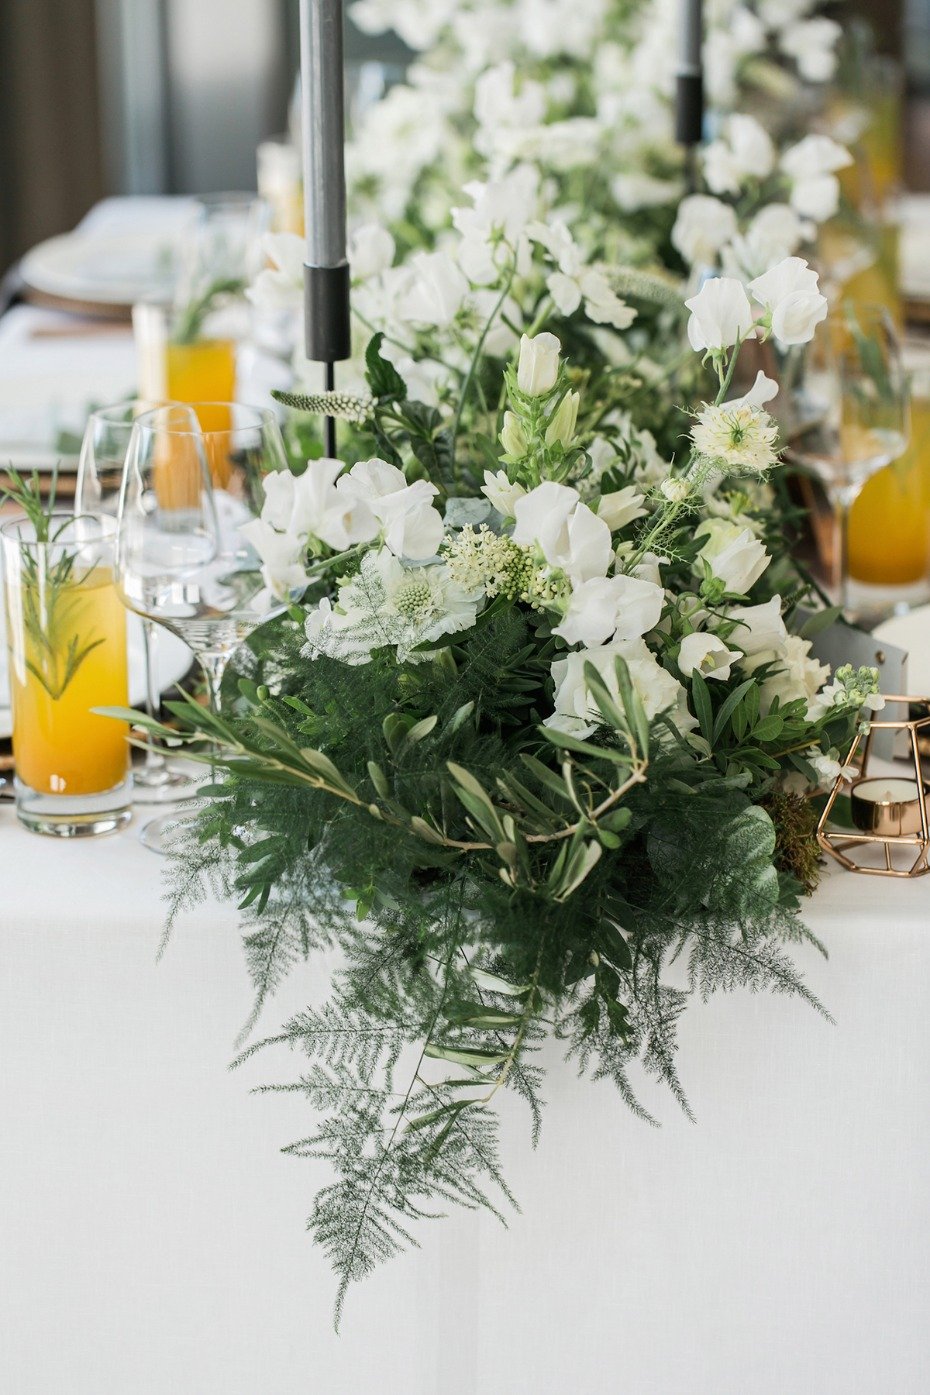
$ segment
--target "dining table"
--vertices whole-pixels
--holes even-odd
[[[0,798],[0,1391],[12,1395],[766,1395],[926,1395],[930,1381],[930,877],[887,880],[828,866],[802,917],[822,944],[789,947],[824,1012],[793,996],[736,991],[693,1002],[681,1020],[679,1069],[693,1119],[648,1075],[635,1081],[655,1126],[633,1116],[610,1083],[587,1080],[549,1044],[541,1142],[534,1150],[526,1108],[516,1096],[501,1100],[502,1167],[519,1204],[502,1223],[489,1213],[456,1210],[416,1228],[418,1245],[350,1290],[338,1333],[332,1322],[337,1280],[306,1227],[315,1192],[330,1180],[326,1165],[281,1152],[314,1131],[314,1115],[300,1091],[263,1089],[300,1079],[302,1059],[272,1044],[231,1069],[243,1043],[271,1037],[287,1018],[324,992],[331,960],[299,962],[244,1039],[252,1001],[237,907],[209,891],[184,909],[165,942],[166,900],[178,864],[148,851],[137,837],[147,813],[113,836],[65,841],[29,833]],[[0,410],[27,435],[35,423],[41,377],[57,375],[55,407],[65,426],[88,391],[121,395],[134,387],[131,330],[24,303],[0,318]],[[142,213],[117,200],[111,220]]]

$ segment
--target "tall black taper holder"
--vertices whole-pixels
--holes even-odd
[[[697,150],[703,139],[704,109],[704,88],[702,55],[703,33],[703,0],[682,0],[680,20],[679,55],[676,84],[675,139],[682,146],[685,156],[685,176],[688,193],[694,193],[697,186]]]
[[[305,269],[305,343],[307,359],[324,364],[326,392],[335,387],[335,363],[351,357],[349,266],[346,257],[346,192],[344,158],[344,103],[343,0],[300,0],[300,26],[302,99],[301,105],[304,175],[304,204],[307,246]],[[328,457],[336,456],[336,425],[334,417],[324,417],[324,448]]]

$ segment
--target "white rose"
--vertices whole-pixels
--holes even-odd
[[[489,501],[494,509],[505,518],[514,517],[516,501],[524,497],[526,491],[520,484],[511,482],[504,471],[493,472],[485,471],[484,482],[481,491]]]
[[[785,346],[809,342],[812,338],[817,324],[826,317],[828,309],[827,300],[819,293],[818,276],[802,258],[788,257],[773,268],[751,282],[749,288],[756,300],[771,317],[772,331],[776,339]]]
[[[570,645],[578,643],[593,647],[611,639],[631,639],[641,637],[658,624],[664,603],[664,590],[650,581],[623,575],[594,577],[573,590],[563,622],[552,630]]]
[[[769,565],[771,559],[764,546],[749,529],[723,519],[710,519],[698,529],[697,536],[708,538],[697,555],[708,563],[714,576],[724,584],[728,593],[745,595]]]
[[[575,651],[551,665],[555,689],[555,711],[545,724],[580,735],[587,735],[604,722],[602,715],[588,692],[584,676],[585,665],[590,662],[600,674],[612,696],[619,702],[619,687],[616,674],[616,658],[623,657],[628,667],[632,685],[643,704],[647,718],[651,719],[664,711],[672,711],[681,729],[694,726],[685,709],[686,696],[683,688],[657,661],[641,638],[633,638],[597,648]]]
[[[350,263],[353,279],[366,280],[379,275],[392,265],[395,253],[395,243],[391,234],[379,224],[371,223],[360,226],[351,237],[348,258]]]
[[[683,199],[679,207],[671,237],[673,245],[689,265],[714,266],[721,250],[738,232],[737,218],[734,209],[718,199],[703,195],[692,195]]]
[[[634,484],[620,490],[607,493],[600,498],[597,507],[597,513],[607,524],[611,532],[615,532],[630,522],[645,515],[646,511],[643,507],[644,497]]]
[[[730,677],[732,664],[740,657],[739,653],[730,650],[717,636],[697,632],[688,635],[681,642],[678,659],[679,668],[685,677],[691,677],[695,671],[700,672],[704,677],[724,680]]]
[[[577,491],[547,480],[515,502],[514,511],[516,522],[512,538],[519,544],[539,546],[547,563],[551,566],[562,569],[576,585],[593,577],[605,576],[612,557],[610,529],[588,506],[580,502]]]
[[[521,338],[517,375],[518,389],[527,396],[534,397],[544,396],[552,391],[558,378],[561,344],[557,337],[546,331],[531,338],[524,333]]]
[[[811,646],[810,642],[796,635],[788,635],[784,641],[780,666],[762,682],[760,693],[761,710],[763,714],[768,711],[775,699],[779,699],[781,705],[802,697],[809,703],[829,676],[830,668],[809,657]]]
[[[751,307],[743,285],[736,278],[722,277],[706,281],[697,295],[684,303],[691,312],[688,328],[689,340],[693,349],[714,351],[730,347],[748,335],[753,323]]]

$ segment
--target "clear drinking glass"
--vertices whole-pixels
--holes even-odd
[[[113,519],[75,519],[70,515],[52,514],[42,534],[30,520],[13,519],[0,528],[4,579],[12,709],[16,807],[21,822],[33,831],[68,838],[111,832],[129,821],[132,787],[126,724],[97,714],[96,708],[128,704],[126,616],[114,583],[113,554],[116,526]]]
[[[172,630],[192,648],[206,676],[211,707],[219,712],[222,678],[231,655],[266,616],[257,603],[264,588],[258,557],[239,531],[261,508],[263,474],[284,465],[284,447],[272,412],[228,403],[229,428],[207,433],[200,428],[199,407],[166,406],[141,416],[134,422],[120,497],[117,549],[117,580],[125,604],[136,613]],[[143,842],[159,851],[168,821],[157,821],[146,828]]]
[[[871,476],[904,454],[910,437],[909,393],[898,338],[889,312],[880,306],[847,306],[832,313],[804,352],[788,354],[789,391],[782,405],[792,455],[820,478],[837,518],[833,565],[835,589],[839,603],[848,608],[848,530],[850,509]]]
[[[154,409],[158,403],[139,399],[125,402],[93,412],[88,419],[79,460],[75,497],[75,515],[81,517],[105,517],[116,520],[125,462],[134,420],[141,414]],[[134,771],[133,794],[135,803],[166,803],[189,797],[196,789],[190,777],[171,769],[162,750],[149,734],[143,764]],[[157,664],[157,627],[151,620],[142,619],[146,693],[146,708],[150,717],[157,717],[161,697]]]

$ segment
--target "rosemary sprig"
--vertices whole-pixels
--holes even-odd
[[[241,278],[221,278],[209,283],[201,294],[192,298],[179,312],[171,342],[184,345],[194,342],[199,336],[205,320],[220,299],[241,295],[247,283]]]

